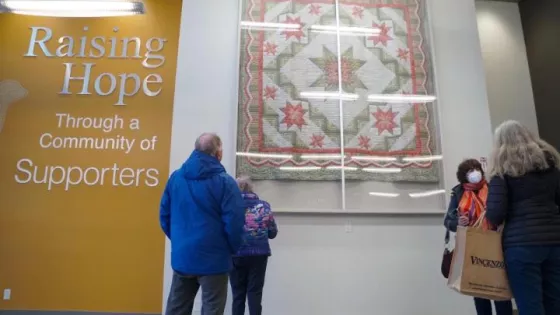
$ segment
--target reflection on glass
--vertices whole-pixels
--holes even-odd
[[[430,191],[421,192],[413,193],[409,193],[409,196],[412,198],[422,198],[434,196],[438,195],[445,194],[446,191],[444,190],[434,190]]]
[[[378,197],[395,198],[400,196],[400,194],[398,193],[393,193],[375,192],[370,192],[369,195],[371,196]]]
[[[311,171],[320,170],[321,168],[322,167],[310,166],[293,167],[291,166],[282,166],[278,168],[280,169],[278,170],[285,171],[291,171],[300,172]]]
[[[368,102],[385,103],[430,103],[436,100],[436,96],[426,95],[418,95],[396,94],[373,94],[368,96]]]
[[[423,17],[424,1],[410,0],[358,0],[345,2],[304,0],[281,1],[273,0],[242,0],[240,83],[237,172],[250,176],[271,195],[266,195],[286,207],[304,208],[317,205],[326,209],[377,211],[374,207],[389,208],[416,206],[405,202],[400,204],[371,203],[371,198],[362,198],[366,194],[377,197],[390,197],[400,202],[424,194],[430,194],[439,189],[439,162],[443,157],[438,151],[437,117],[429,50]]]
[[[352,160],[361,161],[383,162],[390,162],[397,161],[397,158],[395,157],[381,156],[351,156]]]
[[[345,196],[347,209],[366,212],[371,211],[433,211],[442,208],[442,200],[435,191],[440,189],[440,169],[439,140],[433,79],[427,33],[423,13],[425,1],[400,0],[358,0],[338,3],[340,30],[347,28],[368,28],[372,30],[369,36],[340,36],[341,93],[350,93],[359,95],[358,100],[341,102],[344,137],[344,153],[349,157],[344,166],[357,167],[362,171],[345,173],[346,184]],[[362,198],[366,194],[379,197],[373,205],[370,199]],[[421,203],[411,200],[425,195],[436,197],[423,199]]]
[[[301,97],[311,99],[326,99],[347,100],[357,100],[360,96],[356,94],[343,93],[333,92],[301,92],[300,95]]]
[[[320,32],[337,25],[335,2],[299,0],[291,1],[263,0],[242,0],[242,11],[240,53],[240,74],[238,116],[237,151],[255,153],[260,155],[237,155],[236,169],[238,174],[246,174],[254,180],[259,193],[277,209],[292,211],[306,211],[313,208],[324,209],[339,209],[343,208],[341,184],[344,158],[340,128],[340,99],[355,100],[358,96],[351,93],[341,93],[339,87],[337,56],[339,55],[336,34]],[[267,154],[286,155],[281,158],[266,157]]]
[[[294,156],[290,154],[273,154],[263,153],[243,152],[237,152],[236,155],[239,156],[268,159],[290,159]]]
[[[341,154],[304,154],[299,157],[302,159],[321,160],[339,160],[343,157],[342,156]]]
[[[371,36],[375,35],[376,36],[380,34],[381,30],[377,28],[351,27],[322,25],[313,25],[309,28],[314,32],[318,32],[321,33],[337,35],[337,32],[341,36]]]
[[[353,171],[357,171],[358,169],[357,167],[341,166],[328,166],[327,169],[332,170],[338,170]]]
[[[286,23],[280,23],[264,22],[246,21],[242,21],[241,20],[240,25],[243,29],[298,29],[302,28],[300,24]]]
[[[363,168],[362,171],[374,173],[400,173],[402,170],[402,168]]]
[[[402,160],[405,162],[421,162],[438,161],[443,159],[443,156],[441,155],[432,155],[434,156],[429,156],[405,157],[404,156]]]

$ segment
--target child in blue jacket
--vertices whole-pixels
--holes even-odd
[[[278,230],[270,205],[265,201],[261,200],[253,191],[253,186],[249,178],[244,176],[237,179],[238,185],[241,191],[246,208],[244,234],[242,245],[233,259],[233,263],[234,267],[230,274],[230,279],[233,297],[232,315],[244,315],[246,298],[248,301],[250,315],[262,315],[262,295],[264,284],[268,258],[271,254],[269,239],[273,239],[277,236]]]

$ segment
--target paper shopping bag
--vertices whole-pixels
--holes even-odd
[[[499,301],[510,300],[512,297],[506,273],[502,247],[502,238],[500,232],[483,229],[479,227],[459,227],[456,236],[456,245],[452,262],[450,274],[448,281],[448,286],[454,290],[465,295]]]

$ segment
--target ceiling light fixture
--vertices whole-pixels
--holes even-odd
[[[86,1],[78,1],[60,0],[56,1],[46,0],[0,0],[0,12],[4,12],[17,14],[37,16],[64,17],[100,17],[123,16],[145,14],[145,9],[144,5],[141,1],[109,0],[102,0],[96,1],[92,0]]]

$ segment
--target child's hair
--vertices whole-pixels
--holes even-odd
[[[253,184],[250,177],[246,175],[240,175],[236,180],[236,181],[241,192],[253,192]]]

